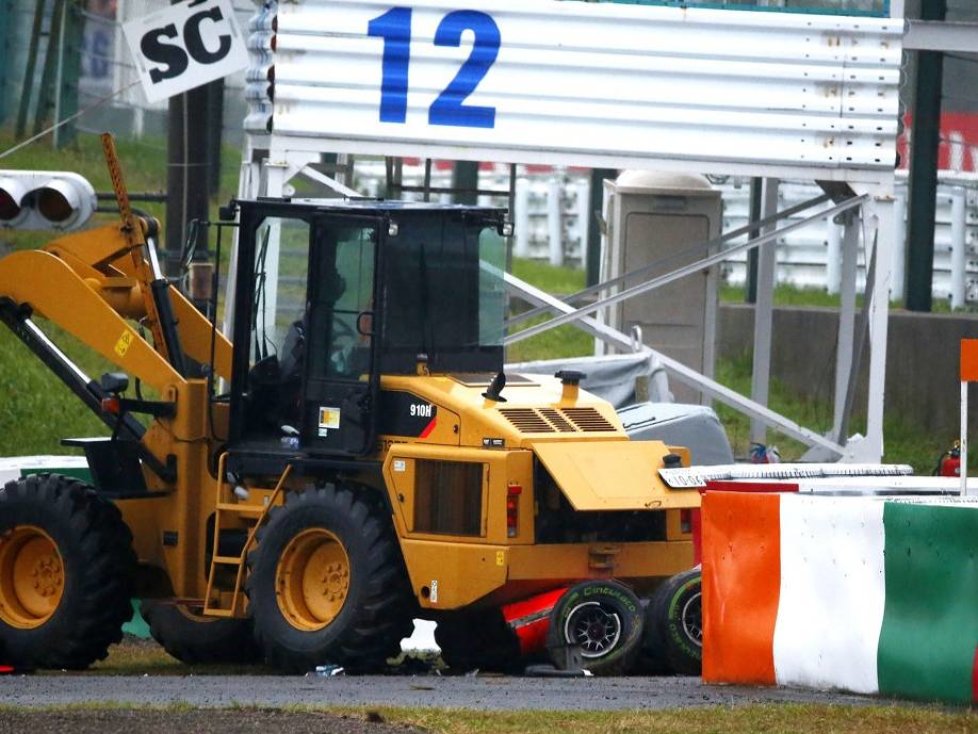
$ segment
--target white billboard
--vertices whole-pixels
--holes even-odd
[[[545,0],[505,0],[469,5],[453,0],[411,0],[394,5],[374,0],[309,0],[278,5],[275,31],[266,15],[256,24],[252,44],[250,132],[271,132],[284,148],[509,162],[574,164],[608,167],[649,167],[650,162],[677,162],[692,170],[732,172],[765,166],[824,170],[822,178],[852,178],[836,171],[890,171],[894,168],[903,21],[899,20]]]

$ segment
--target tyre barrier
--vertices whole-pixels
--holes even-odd
[[[978,502],[971,498],[893,497],[842,497],[707,491],[703,501],[703,608],[706,645],[703,656],[703,679],[709,683],[785,685],[970,704],[978,701],[978,563]]]

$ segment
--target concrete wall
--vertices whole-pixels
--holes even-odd
[[[950,314],[922,314],[897,311],[890,314],[885,405],[886,415],[899,415],[905,420],[914,422],[931,432],[952,438],[958,435],[960,409],[959,346],[961,338],[978,338],[978,316]],[[774,314],[771,376],[799,393],[832,404],[838,319],[837,311],[825,308],[776,308]],[[753,339],[753,306],[725,304],[721,307],[718,328],[718,358],[729,358],[750,353]],[[859,388],[855,404],[856,411],[863,412],[866,399],[865,387],[869,348],[864,350]],[[969,402],[971,407],[970,435],[978,428],[978,389],[973,387]]]

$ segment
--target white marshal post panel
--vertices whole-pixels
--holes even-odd
[[[337,152],[610,167],[669,168],[686,171],[759,174],[758,166],[779,168],[778,176],[873,182],[894,168],[903,20],[884,18],[830,16],[538,0],[499,0],[478,9],[453,0],[421,0],[395,4],[360,0],[308,0],[278,4],[270,111],[273,135],[293,140],[286,147],[322,147]],[[271,41],[267,34],[256,39],[260,46]],[[259,119],[256,132],[264,132],[266,120]]]

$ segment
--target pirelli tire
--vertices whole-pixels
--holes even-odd
[[[644,623],[642,606],[639,599],[629,588],[618,582],[607,580],[581,582],[570,588],[558,601],[551,612],[547,644],[554,666],[561,668],[568,657],[561,650],[567,646],[578,646],[583,660],[582,667],[597,675],[619,675],[629,672],[639,652]]]
[[[647,654],[663,663],[668,671],[680,675],[700,675],[702,668],[703,633],[702,616],[702,571],[698,567],[669,578],[656,590],[650,600],[646,610],[647,635],[644,644]]]
[[[200,610],[176,603],[152,600],[143,600],[141,608],[142,614],[148,625],[152,636],[168,654],[186,664],[246,664],[262,662],[263,656],[255,640],[250,619],[231,619],[202,616]]]
[[[353,672],[373,672],[383,668],[387,659],[400,654],[400,641],[412,633],[415,605],[389,513],[364,490],[355,491],[352,487],[327,485],[288,494],[283,506],[271,509],[268,521],[257,533],[257,546],[248,556],[249,576],[246,585],[256,638],[269,664],[286,673],[304,673],[321,664],[338,664]]]
[[[117,508],[79,480],[55,474],[39,474],[9,482],[0,491],[0,648],[3,662],[23,669],[62,669],[81,670],[106,657],[109,646],[122,638],[122,625],[130,619],[136,560],[132,547],[132,537]]]

